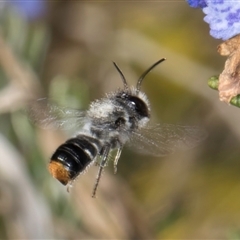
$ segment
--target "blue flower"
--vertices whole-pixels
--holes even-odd
[[[204,21],[205,21],[209,24],[210,28],[210,35],[214,37],[215,38],[226,40],[240,33],[240,1],[215,0],[215,1],[211,0],[207,0],[207,7],[203,8],[203,12],[207,15],[204,17]]]
[[[206,6],[206,4],[205,0],[187,0],[188,4],[192,7],[197,8],[199,7],[202,8]]]
[[[42,16],[46,11],[46,2],[43,0],[9,0],[9,1],[12,5],[16,7],[17,10],[27,18],[30,20],[36,19]]]
[[[214,38],[226,40],[240,33],[240,1],[218,0],[204,0],[206,1],[198,0],[188,0],[189,5],[193,7],[201,7],[206,15],[204,18],[204,22],[205,21],[209,24],[210,28],[210,35],[214,37]]]

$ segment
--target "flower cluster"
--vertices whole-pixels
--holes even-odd
[[[210,28],[210,35],[214,37],[214,38],[226,40],[240,33],[240,1],[218,0],[187,0],[187,1],[191,7],[199,7],[203,9],[203,12],[207,15],[204,17],[204,21],[205,21],[209,24]]]

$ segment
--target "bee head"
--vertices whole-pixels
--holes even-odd
[[[125,89],[119,92],[116,97],[125,103],[132,111],[136,113],[137,116],[140,116],[137,118],[150,118],[150,105],[146,95],[143,92],[139,91],[138,92],[136,88],[133,88],[129,89]]]

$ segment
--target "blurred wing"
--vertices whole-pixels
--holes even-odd
[[[164,156],[172,153],[178,150],[183,149],[188,149],[192,148],[196,146],[207,137],[206,131],[199,127],[195,126],[186,126],[167,124],[158,124],[160,125],[150,126],[140,130],[133,133],[128,144],[133,151],[137,151],[138,153],[156,156]]]
[[[85,112],[75,109],[74,109],[63,107],[58,106],[57,104],[51,103],[45,98],[44,98],[36,100],[30,103],[28,107],[27,112],[29,118],[32,123],[45,129],[66,129],[79,128],[83,123],[85,116]]]

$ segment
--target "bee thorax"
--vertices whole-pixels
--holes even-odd
[[[105,98],[103,99],[92,102],[88,111],[88,116],[91,118],[100,119],[104,119],[109,117],[109,115],[111,115],[115,109],[115,107],[113,103],[110,99]]]

